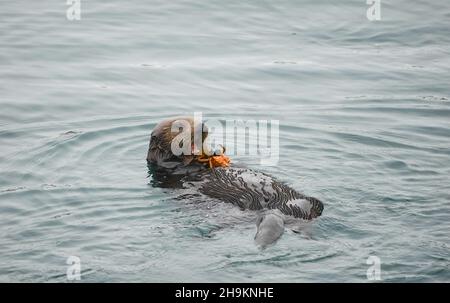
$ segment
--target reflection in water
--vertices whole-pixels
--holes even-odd
[[[148,183],[154,187],[167,188],[183,188],[183,184],[182,180],[185,176],[181,174],[173,174],[166,169],[162,169],[152,164],[148,164],[148,176],[150,180]]]
[[[195,164],[187,166],[180,166],[172,169],[168,168],[162,168],[155,165],[149,162],[147,166],[148,170],[148,178],[150,179],[149,184],[154,187],[167,188],[185,188],[186,182],[190,182],[201,181],[206,175],[210,174],[203,164]]]

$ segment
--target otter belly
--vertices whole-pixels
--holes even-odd
[[[273,209],[277,209],[285,215],[291,216],[298,218],[309,220],[320,216],[323,210],[323,205],[321,201],[315,198],[306,196],[296,191],[285,184],[277,181],[269,175],[259,172],[244,168],[229,167],[231,168],[217,168],[210,170],[208,174],[204,177],[198,190],[203,194],[237,206],[244,210],[247,209],[252,210]]]
[[[228,203],[236,206],[243,210],[253,210],[257,216],[257,231],[255,235],[255,242],[259,247],[263,248],[276,242],[284,232],[285,223],[292,222],[288,217],[299,223],[297,219],[310,220],[321,215],[324,207],[321,201],[315,198],[306,196],[296,191],[285,184],[264,173],[234,166],[222,168],[202,169],[187,166],[181,170],[151,169],[152,181],[153,186],[179,189],[185,192],[178,199],[193,199],[197,200],[201,195],[205,198]]]

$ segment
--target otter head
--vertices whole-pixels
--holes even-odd
[[[255,235],[255,241],[258,246],[263,249],[269,245],[275,243],[281,236],[284,232],[284,221],[282,213],[278,210],[269,210],[259,215],[256,225],[257,225],[257,231]]]
[[[208,134],[208,129],[204,123],[196,121],[191,117],[174,117],[161,122],[152,130],[147,157],[148,162],[164,168],[171,168],[181,165],[186,165],[191,163],[195,156],[203,152],[203,144]]]

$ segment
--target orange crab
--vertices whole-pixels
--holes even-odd
[[[202,153],[200,156],[196,157],[196,160],[201,163],[208,163],[210,168],[217,167],[227,167],[229,166],[231,161],[229,157],[224,154],[225,152],[225,147],[221,146],[222,147],[222,151],[220,155],[216,155],[214,154],[209,156],[205,154]]]

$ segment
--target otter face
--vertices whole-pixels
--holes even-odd
[[[208,135],[208,129],[204,123],[197,123],[196,126],[193,117],[177,117],[162,121],[152,130],[147,157],[147,162],[163,167],[173,167],[179,164],[187,165],[193,160],[195,152],[203,153],[203,143]],[[201,144],[195,142],[195,132],[197,132],[201,129]]]

